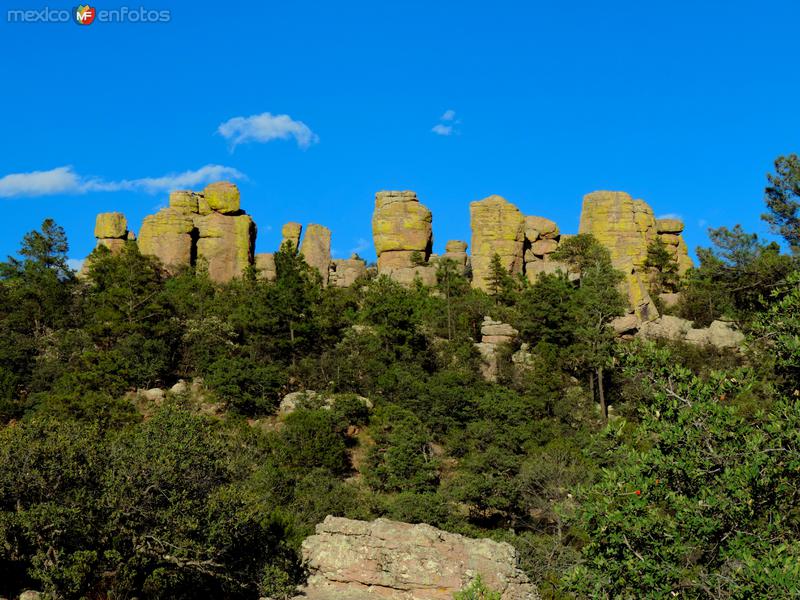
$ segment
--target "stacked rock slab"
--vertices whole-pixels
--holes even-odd
[[[689,255],[688,247],[681,235],[684,229],[684,223],[678,219],[668,218],[656,220],[656,228],[658,236],[670,252],[672,257],[678,265],[678,274],[683,275],[689,268],[693,267],[693,262]]]
[[[175,191],[170,194],[170,205],[154,215],[145,217],[139,237],[139,248],[142,253],[157,256],[165,266],[172,271],[200,260],[204,261],[211,279],[218,282],[226,282],[241,275],[245,268],[253,264],[256,229],[251,217],[240,210],[239,189],[231,182],[215,182],[207,186],[202,193],[187,191]]]
[[[524,261],[525,220],[518,208],[500,196],[495,195],[470,203],[470,210],[472,234],[472,286],[487,291],[492,258],[496,253],[500,258],[502,266],[512,274],[522,273]]]
[[[631,308],[640,320],[645,321],[658,317],[658,313],[649,294],[649,279],[645,265],[649,245],[657,236],[656,222],[652,209],[643,201],[633,199],[628,193],[613,191],[597,191],[584,196],[579,232],[583,234],[591,234],[604,246],[609,250],[613,266],[625,274],[625,286]]]
[[[97,243],[97,247],[101,246],[105,246],[113,253],[117,253],[121,251],[124,246],[126,241],[130,239],[136,239],[132,232],[128,231],[126,218],[124,214],[117,212],[110,212],[97,214],[94,233]]]
[[[469,256],[467,252],[468,245],[467,242],[458,240],[451,240],[446,243],[445,252],[440,258],[453,261],[461,274],[466,274],[470,268],[470,263]]]
[[[306,229],[300,249],[300,251],[308,265],[316,269],[319,273],[321,277],[323,285],[328,284],[331,261],[331,231],[326,227],[316,224],[309,224]]]
[[[295,222],[288,222],[282,226],[282,237],[281,248],[288,242],[291,242],[292,246],[295,250],[299,249],[301,233],[302,233],[302,224]]]
[[[366,262],[356,256],[352,256],[348,259],[332,259],[329,278],[329,285],[336,287],[348,287],[354,283],[358,278],[366,275],[367,271]]]
[[[435,268],[428,264],[432,247],[432,214],[424,205],[420,204],[415,191],[381,191],[376,194],[375,205],[372,221],[372,229],[375,248],[378,258],[378,272],[406,284],[412,283],[416,277],[422,278],[425,284],[435,284]]]
[[[481,328],[481,342],[475,344],[476,349],[480,352],[482,359],[481,372],[484,378],[488,381],[495,381],[498,373],[498,351],[501,344],[512,344],[518,335],[518,331],[509,324],[494,320],[490,316],[485,316]]]
[[[524,225],[525,235],[525,250],[524,255],[526,276],[531,282],[535,282],[541,273],[553,274],[559,270],[567,271],[566,265],[551,259],[550,255],[558,249],[561,235],[557,224],[552,220],[537,216],[526,216]]]
[[[502,600],[537,600],[539,596],[537,589],[517,566],[517,553],[510,544],[486,539],[473,539],[440,530],[426,524],[415,525],[383,519],[367,522],[329,516],[316,527],[316,534],[303,541],[302,553],[310,571],[307,585],[297,600],[452,600],[454,594],[471,583],[479,574],[487,587],[500,592]]]

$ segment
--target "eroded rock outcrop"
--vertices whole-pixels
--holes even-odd
[[[255,255],[255,264],[257,277],[269,281],[274,281],[277,277],[277,272],[274,253],[260,253]]]
[[[382,519],[367,522],[329,516],[316,527],[316,533],[302,543],[302,552],[310,570],[310,576],[303,595],[296,600],[372,600],[379,598],[386,600],[451,600],[454,593],[467,586],[479,573],[487,586],[500,592],[503,600],[535,600],[539,598],[538,590],[518,567],[516,551],[510,544],[484,539],[472,539],[440,530],[426,524],[415,525]]]
[[[373,237],[377,256],[378,271],[402,283],[412,283],[416,277],[421,277],[426,284],[435,283],[435,268],[428,264],[432,247],[432,215],[430,210],[420,203],[414,191],[381,191],[376,194],[372,225]]]
[[[487,291],[491,260],[496,253],[500,258],[502,266],[512,274],[522,273],[523,267],[525,232],[525,219],[518,208],[500,196],[495,195],[470,203],[470,211],[472,235],[472,286]]]
[[[328,285],[329,271],[331,263],[331,231],[326,227],[316,224],[309,224],[306,228],[302,243],[300,247],[300,251],[308,265],[316,269],[319,273],[324,286]]]
[[[633,199],[628,193],[613,191],[597,191],[584,196],[579,232],[591,234],[610,251],[613,266],[625,274],[625,287],[631,307],[640,320],[647,321],[657,317],[658,313],[649,293],[650,280],[645,265],[649,245],[657,236],[656,222],[652,209],[643,201]]]
[[[185,190],[174,191],[170,195],[169,207],[162,209],[156,214],[145,217],[140,233],[139,248],[142,253],[158,257],[167,268],[173,271],[201,260],[205,262],[209,275],[214,281],[225,282],[241,275],[245,268],[253,264],[256,228],[250,216],[241,211],[239,190],[235,184],[223,181],[209,184],[202,193]]]
[[[693,262],[688,253],[688,247],[682,236],[684,225],[681,220],[672,218],[664,218],[656,220],[656,228],[658,236],[670,252],[672,257],[678,265],[678,274],[683,275],[689,268],[693,267]]]
[[[566,265],[552,259],[551,255],[558,249],[561,236],[558,226],[554,221],[540,216],[525,216],[525,250],[524,255],[525,273],[529,281],[535,282],[541,274],[553,274],[560,270],[568,272]]]
[[[105,246],[113,253],[117,253],[121,251],[127,241],[136,237],[128,229],[127,219],[123,213],[115,212],[97,214],[94,235],[97,240],[96,247]]]
[[[302,230],[302,224],[295,222],[288,222],[283,225],[281,232],[282,234],[282,239],[281,246],[285,245],[287,242],[291,242],[292,246],[296,251],[299,247]]]
[[[354,256],[348,259],[332,259],[331,264],[329,278],[329,285],[336,287],[348,287],[354,283],[359,277],[364,277],[367,273],[366,261]]]
[[[481,375],[488,381],[495,381],[497,377],[499,369],[499,358],[498,354],[501,345],[513,343],[517,337],[519,332],[509,324],[497,321],[488,316],[485,316],[481,326],[481,341],[474,345],[481,355],[482,362],[481,367]]]
[[[467,242],[459,240],[451,240],[446,243],[445,252],[440,258],[453,261],[458,269],[462,274],[466,274],[470,268],[470,259],[467,250],[468,246]]]
[[[741,347],[745,340],[745,336],[730,321],[714,320],[707,328],[694,328],[691,321],[670,315],[665,315],[657,319],[641,324],[637,335],[647,339],[666,339],[674,341],[679,341],[702,346],[711,346],[721,349],[735,349]]]

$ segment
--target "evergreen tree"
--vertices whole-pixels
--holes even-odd
[[[793,253],[800,251],[800,200],[800,158],[795,153],[790,155],[778,157],[775,162],[775,174],[767,174],[769,184],[765,191],[765,199],[769,212],[761,216],[787,241]]]

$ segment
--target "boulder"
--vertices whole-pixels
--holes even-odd
[[[553,220],[538,216],[525,216],[525,236],[528,241],[533,242],[540,238],[549,239],[558,239],[560,231],[557,224]]]
[[[617,318],[612,321],[611,324],[612,329],[619,335],[629,334],[636,331],[641,323],[635,314],[628,314]]]
[[[414,284],[418,280],[424,285],[430,287],[435,286],[437,282],[436,275],[436,267],[433,265],[422,265],[413,267],[389,267],[379,268],[379,272],[386,275],[396,282],[409,286]]]
[[[329,284],[335,287],[350,287],[358,278],[366,276],[367,270],[365,261],[354,256],[349,259],[333,259],[329,279]]]
[[[645,266],[648,246],[657,236],[655,219],[652,209],[641,200],[635,200],[626,192],[606,191],[597,191],[584,196],[579,232],[586,234],[591,234],[604,246],[609,250],[613,265],[625,274],[624,284],[631,307],[641,320],[646,321],[657,317],[658,313],[648,291],[650,282],[648,272]]]
[[[268,281],[275,281],[277,275],[275,259],[275,255],[272,253],[260,253],[255,255],[255,265],[258,278]]]
[[[679,234],[683,232],[684,226],[683,222],[679,219],[671,218],[661,218],[656,220],[656,229],[658,234]]]
[[[285,416],[290,414],[299,408],[321,408],[329,411],[336,403],[337,399],[337,395],[333,394],[325,394],[310,390],[287,393],[279,404],[278,415]],[[371,400],[362,396],[354,396],[359,401],[369,410],[373,409],[373,404]]]
[[[158,403],[162,402],[165,398],[165,390],[158,388],[151,388],[153,389],[142,390],[138,390],[138,394],[146,400],[153,402]]]
[[[471,583],[479,573],[487,587],[500,592],[502,600],[535,600],[539,598],[537,589],[518,567],[518,559],[515,549],[509,544],[486,539],[473,539],[440,530],[426,524],[415,525],[383,519],[368,522],[329,516],[316,527],[316,533],[302,542],[302,554],[311,574],[300,598],[308,600],[429,600],[452,600],[454,594]]]
[[[331,261],[331,231],[326,227],[316,224],[311,224],[307,226],[300,249],[300,251],[308,265],[316,269],[321,276],[323,285],[328,285],[329,273]]]
[[[681,293],[667,293],[665,292],[658,295],[660,301],[665,308],[672,308],[676,306],[680,301],[681,297]]]
[[[707,329],[707,342],[714,347],[722,349],[728,349],[737,348],[743,344],[745,340],[745,336],[732,323],[720,320],[716,320],[711,323]]]
[[[543,256],[552,253],[558,249],[558,241],[551,239],[540,239],[532,243],[531,248],[532,253],[537,256]]]
[[[482,336],[502,336],[514,338],[518,335],[518,331],[509,324],[497,321],[488,316],[486,316],[482,322],[481,331]]]
[[[208,184],[202,193],[211,210],[224,214],[237,213],[240,209],[240,194],[237,186],[231,182],[225,181],[221,181]]]
[[[490,264],[495,253],[499,256],[503,267],[512,274],[523,273],[523,252],[525,236],[525,220],[518,208],[500,196],[494,195],[481,200],[470,203],[470,209],[472,236],[472,254],[471,259],[473,276],[472,285],[484,291],[488,289],[488,280],[490,272]]]
[[[692,327],[691,321],[670,315],[665,315],[651,321],[642,323],[639,332],[639,336],[649,339],[667,339],[679,341],[686,339],[687,334]]]
[[[43,593],[38,591],[30,590],[26,590],[21,593],[18,600],[41,600],[45,597]]]
[[[185,380],[181,379],[170,388],[170,393],[178,395],[183,394],[189,391],[189,384]]]
[[[225,215],[218,212],[213,212],[207,215],[195,217],[194,222],[198,232],[197,247],[197,259],[206,261],[209,277],[214,281],[222,283],[241,276],[244,270],[253,263],[256,234],[256,228],[251,216],[244,214],[233,216]]]
[[[128,230],[126,217],[123,213],[115,212],[108,212],[106,213],[99,213],[96,218],[94,233],[95,238],[100,239],[126,239]]]
[[[173,270],[178,267],[190,265],[193,253],[193,241],[191,233],[195,230],[192,217],[181,210],[171,207],[162,209],[158,213],[144,217],[138,241],[139,250],[142,254],[155,256],[169,269]]]
[[[202,194],[187,190],[179,190],[170,192],[169,199],[169,207],[185,213],[198,213],[200,199],[202,198]]]
[[[469,256],[466,251],[468,246],[466,242],[458,240],[449,240],[445,247],[445,252],[440,258],[454,261],[462,274],[466,274],[470,265]]]
[[[561,262],[552,260],[546,255],[542,258],[536,257],[529,250],[530,254],[526,253],[525,273],[528,280],[533,283],[536,282],[540,274],[544,274],[553,275],[560,271],[569,274],[569,269],[567,264]]]
[[[414,267],[413,257],[417,254],[423,262],[427,262],[432,249],[432,214],[424,205],[420,204],[415,191],[381,191],[376,194],[375,205],[372,221],[372,228],[375,247],[378,258],[378,270],[382,273],[390,269]]]
[[[288,222],[283,225],[281,232],[282,234],[282,238],[281,247],[288,242],[292,242],[292,246],[295,250],[299,249],[301,233],[302,233],[302,224],[295,222]]]

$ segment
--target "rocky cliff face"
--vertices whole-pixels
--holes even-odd
[[[97,246],[105,246],[113,253],[120,252],[127,240],[135,239],[134,233],[128,230],[127,220],[124,214],[117,212],[110,212],[97,214],[94,234],[97,241]]]
[[[323,287],[328,284],[331,261],[331,231],[326,227],[315,224],[310,224],[307,228],[300,247],[300,251],[308,265],[317,270],[321,276]]]
[[[445,532],[425,524],[414,525],[381,519],[370,522],[358,521],[328,516],[316,529],[316,534],[306,539],[302,545],[303,556],[308,563],[310,574],[307,586],[296,600],[370,600],[378,598],[386,600],[451,600],[454,593],[466,586],[479,574],[488,587],[501,592],[503,600],[535,600],[539,598],[536,588],[518,568],[516,552],[509,544],[483,539],[473,539]]]

